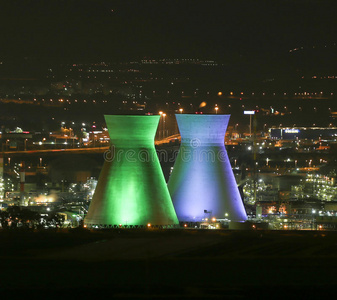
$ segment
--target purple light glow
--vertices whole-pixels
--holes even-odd
[[[227,218],[232,221],[245,221],[247,217],[244,207],[233,173],[224,144],[224,139],[230,115],[189,115],[177,114],[176,116],[181,136],[182,143],[169,181],[168,186],[179,221],[190,221],[199,222],[210,216],[203,211],[213,212],[210,215],[218,219],[223,219]]]

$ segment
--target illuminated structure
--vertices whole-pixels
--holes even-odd
[[[97,186],[84,223],[88,227],[98,228],[105,227],[171,226],[179,224],[167,187],[154,146],[154,138],[160,116],[138,116],[106,115],[105,118],[110,137],[111,151],[105,153],[105,162],[98,181]]]
[[[230,115],[211,115],[197,114],[193,115],[183,114],[177,114],[176,116],[181,137],[181,146],[171,175],[168,184],[168,186],[179,221],[190,222],[199,222],[207,218],[226,219],[238,222],[245,221],[247,217],[244,207],[234,176],[224,144],[225,135]]]
[[[282,139],[287,140],[302,140],[306,139],[319,140],[323,139],[332,140],[336,139],[337,133],[337,127],[296,127],[288,128],[281,127],[277,128],[270,128],[270,138],[276,140]]]
[[[4,196],[5,184],[4,185],[3,170],[3,157],[0,157],[0,200],[2,200]]]

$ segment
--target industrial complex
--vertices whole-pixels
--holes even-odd
[[[97,187],[84,222],[86,227],[95,228],[103,228],[126,227],[131,228],[157,226],[170,227],[178,224],[178,221],[199,223],[212,218],[242,222],[248,219],[244,207],[227,154],[224,144],[224,138],[230,115],[199,115],[176,115],[182,138],[182,144],[168,185],[178,218],[175,213],[154,147],[154,138],[160,116],[105,116],[110,136],[111,151],[106,153],[105,162],[98,181]]]

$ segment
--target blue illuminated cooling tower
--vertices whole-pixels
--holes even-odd
[[[227,219],[237,222],[245,221],[247,217],[246,213],[234,176],[224,143],[225,134],[230,116],[231,115],[177,114],[176,116],[181,137],[181,145],[168,185],[171,196],[179,221],[190,222],[199,222],[208,217],[214,217],[218,219]]]

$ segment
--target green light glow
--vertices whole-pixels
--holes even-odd
[[[95,225],[112,226],[121,224],[124,225],[142,225],[146,226],[149,223],[153,225],[172,225],[179,224],[167,187],[154,146],[154,137],[160,116],[114,116],[110,115],[105,117],[113,150],[111,154],[106,156],[108,158],[105,162],[99,178],[97,186],[87,216],[85,220],[85,224],[90,226]]]

